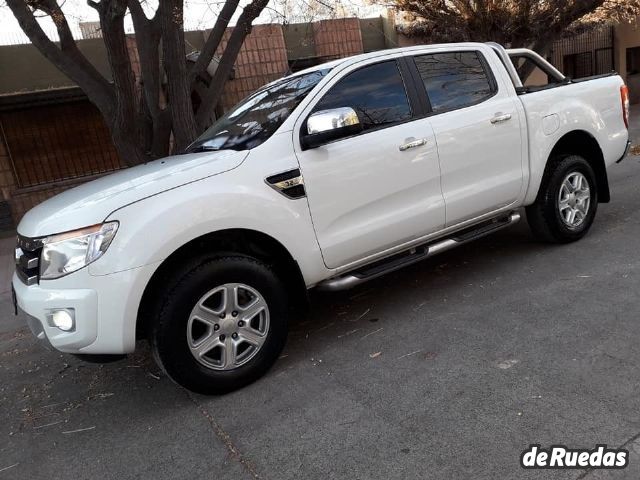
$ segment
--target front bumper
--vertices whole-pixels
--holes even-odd
[[[86,268],[57,280],[42,281],[38,284],[27,286],[14,274],[12,283],[15,291],[18,308],[27,314],[30,328],[36,337],[49,343],[56,349],[66,353],[87,354],[122,354],[131,352],[135,349],[137,312],[144,289],[155,270],[156,264],[102,276],[92,276]],[[75,330],[68,332],[63,331],[53,325],[50,314],[52,309],[73,309],[75,313]]]
[[[18,308],[23,311],[29,316],[28,323],[31,330],[39,339],[48,341],[54,348],[65,352],[76,353],[81,349],[90,345],[97,339],[97,322],[98,310],[97,291],[90,289],[52,289],[36,285],[26,286],[14,272],[13,285],[15,290]],[[53,325],[48,317],[49,310],[58,308],[63,309],[74,309],[76,314],[76,327],[74,331],[64,332]]]

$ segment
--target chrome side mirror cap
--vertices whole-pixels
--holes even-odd
[[[358,117],[354,109],[350,107],[342,107],[333,109],[315,112],[309,116],[306,122],[306,134],[301,134],[301,143],[303,149],[315,148],[328,142],[347,137],[358,133],[362,130],[362,126]]]
[[[343,107],[334,109],[315,112],[307,119],[307,133],[310,135],[321,133],[346,127],[361,124],[356,113],[351,107]]]

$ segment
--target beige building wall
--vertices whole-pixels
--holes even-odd
[[[615,27],[615,61],[616,69],[625,80],[630,89],[632,103],[640,103],[640,74],[632,75],[627,75],[628,70],[627,65],[627,49],[636,47],[640,47],[640,18],[635,24],[622,24]]]

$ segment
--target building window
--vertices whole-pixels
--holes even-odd
[[[640,47],[636,47],[634,48],[628,48],[626,51],[627,74],[631,75],[640,74]]]
[[[566,76],[574,79],[588,77],[593,75],[593,57],[592,52],[585,52],[581,53],[566,55],[563,58],[563,71]]]

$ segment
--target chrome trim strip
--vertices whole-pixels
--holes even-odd
[[[35,268],[39,266],[39,257],[35,257],[29,258],[27,255],[23,254],[19,258],[17,262],[17,265],[21,268],[25,270]]]
[[[32,275],[30,276],[26,274],[26,273],[19,269],[16,269],[16,273],[18,277],[25,285],[30,286],[34,285],[38,283],[38,275]]]
[[[23,250],[23,251],[27,251],[31,252],[43,247],[45,238],[31,238],[25,237],[19,234],[18,233],[17,240],[17,246]]]
[[[16,273],[21,282],[28,286],[39,284],[39,265],[41,250],[44,245],[44,238],[29,238],[18,234],[17,239],[17,245],[15,249],[15,253]]]

